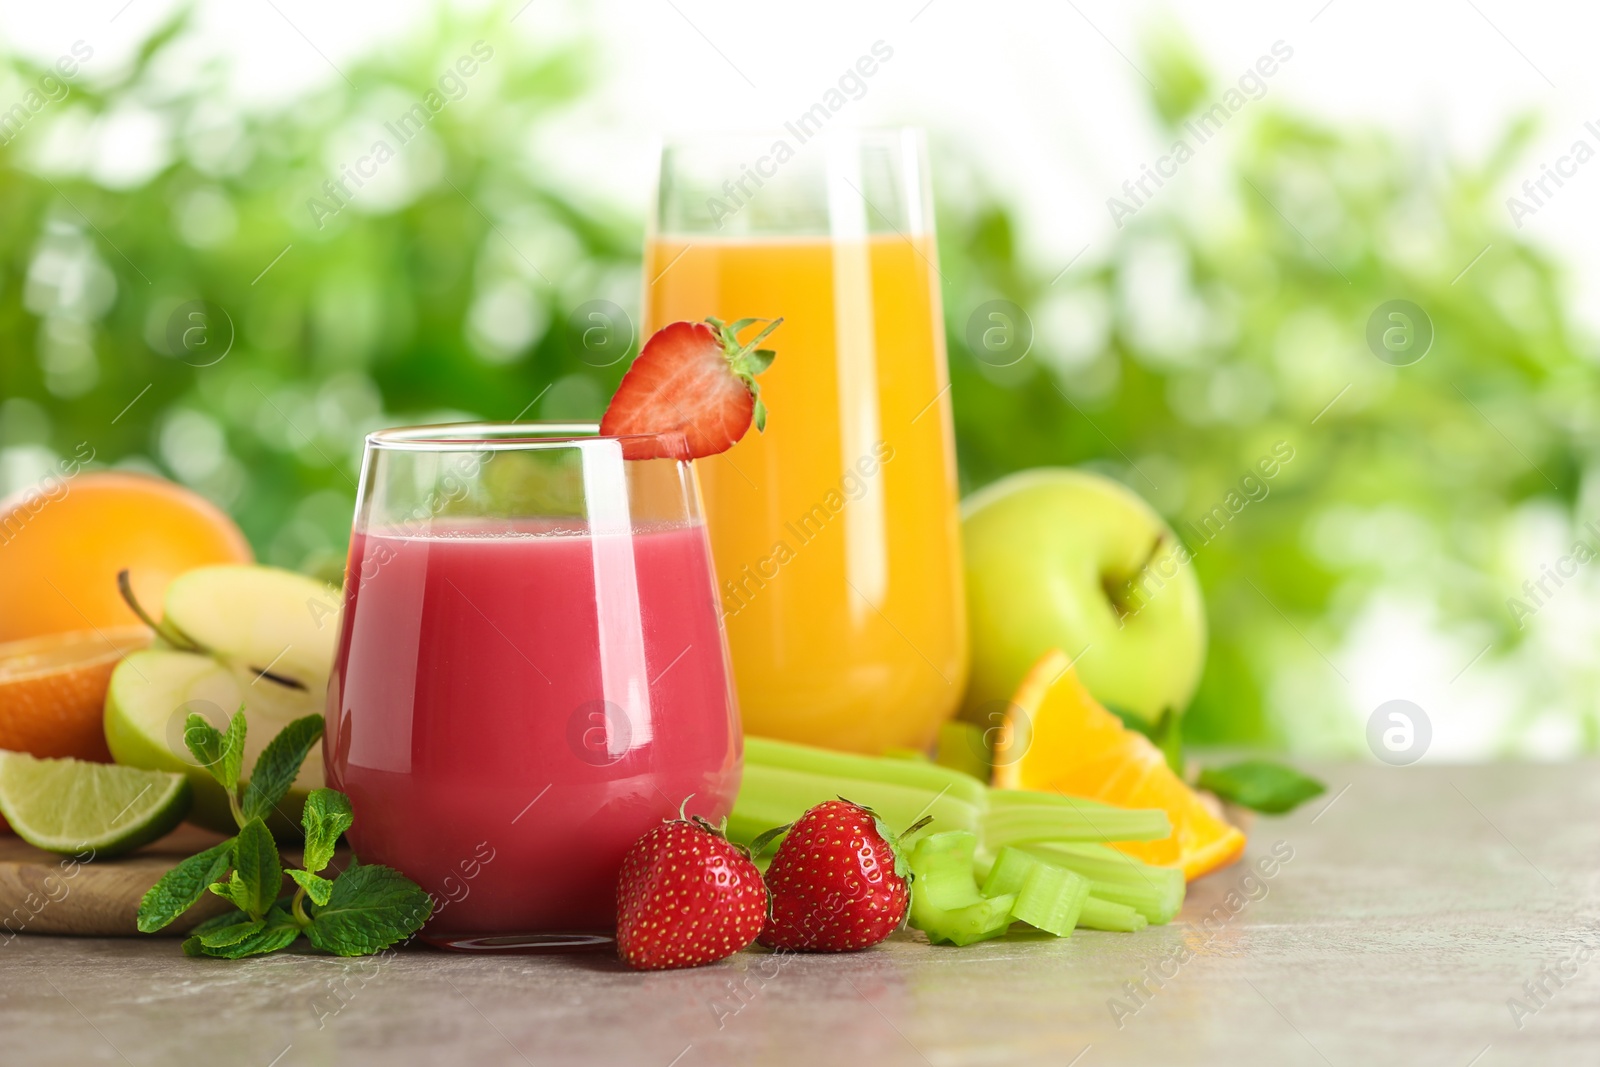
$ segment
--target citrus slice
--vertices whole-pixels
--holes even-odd
[[[113,668],[128,652],[145,647],[151,640],[150,630],[141,625],[59,633],[0,644],[0,748],[45,757],[71,757],[108,762],[110,758],[102,723],[102,711]]]
[[[1063,793],[1136,809],[1162,808],[1168,815],[1174,828],[1172,836],[1158,841],[1114,842],[1113,847],[1144,862],[1181,868],[1189,881],[1238,860],[1246,843],[1244,833],[1211,814],[1198,794],[1171,770],[1161,752],[1144,736],[1129,729],[1097,702],[1081,682],[1064,652],[1052,649],[1034,664],[1014,695],[994,752],[994,787]]]
[[[39,759],[23,753],[0,751],[0,810],[16,834],[39,849],[68,855],[92,851],[97,858],[121,854],[164,836],[180,822],[189,809],[192,793],[183,774],[144,770],[72,759]]]

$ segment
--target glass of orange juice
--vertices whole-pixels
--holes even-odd
[[[665,144],[645,261],[644,335],[670,321],[783,316],[784,324],[768,341],[779,356],[760,381],[770,420],[725,454],[696,461],[744,723],[751,734],[868,753],[929,746],[960,700],[968,671],[954,449],[932,206],[923,140],[918,130],[831,131],[804,124],[767,135],[685,137]]]

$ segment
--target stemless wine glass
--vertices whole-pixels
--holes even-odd
[[[759,381],[770,416],[764,433],[749,432],[731,451],[697,462],[744,721],[751,733],[868,752],[928,746],[961,698],[968,668],[952,422],[931,201],[922,137],[914,130],[818,132],[814,116],[767,136],[689,136],[664,146],[654,224],[644,260],[646,333],[676,319],[784,317],[769,341],[778,358]]]
[[[604,943],[615,926],[615,881],[629,845],[688,799],[688,811],[716,820],[732,807],[741,773],[741,736],[695,477],[681,435],[600,437],[592,424],[460,424],[379,431],[368,436],[346,575],[341,639],[329,689],[325,754],[329,783],[350,795],[356,816],[349,839],[360,860],[394,866],[434,895],[437,908],[422,937],[445,947],[482,950]]]

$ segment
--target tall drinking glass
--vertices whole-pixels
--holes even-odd
[[[646,330],[678,319],[784,317],[784,326],[769,340],[779,357],[759,381],[771,415],[764,433],[751,432],[729,452],[697,462],[745,726],[751,733],[873,753],[892,747],[926,747],[958,704],[966,678],[967,658],[953,436],[931,200],[922,137],[909,129],[823,135],[803,124],[769,136],[688,138],[669,142],[663,150],[654,222],[644,258]]]
[[[614,927],[616,878],[628,846],[689,797],[688,811],[716,820],[731,808],[740,779],[741,739],[694,469],[684,461],[628,457],[684,453],[682,438],[598,437],[593,425],[473,424],[380,431],[367,440],[345,584],[341,639],[330,686],[324,751],[330,784],[350,795],[356,816],[349,838],[360,859],[395,866],[435,896],[438,908],[422,936],[450,948],[487,949],[606,941]]]

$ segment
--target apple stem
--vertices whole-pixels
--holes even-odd
[[[1127,576],[1103,575],[1101,582],[1102,588],[1118,617],[1119,630],[1125,625],[1132,612],[1129,603],[1129,598],[1124,589],[1130,590],[1133,583],[1139,574],[1147,570],[1165,543],[1166,535],[1163,531],[1155,537],[1142,562]]]
[[[190,638],[175,626],[165,621],[159,622],[155,621],[139,602],[132,590],[129,569],[124,568],[119,571],[117,579],[119,591],[123,599],[136,616],[158,635],[169,643],[185,651],[204,652],[210,654],[208,650]]]

